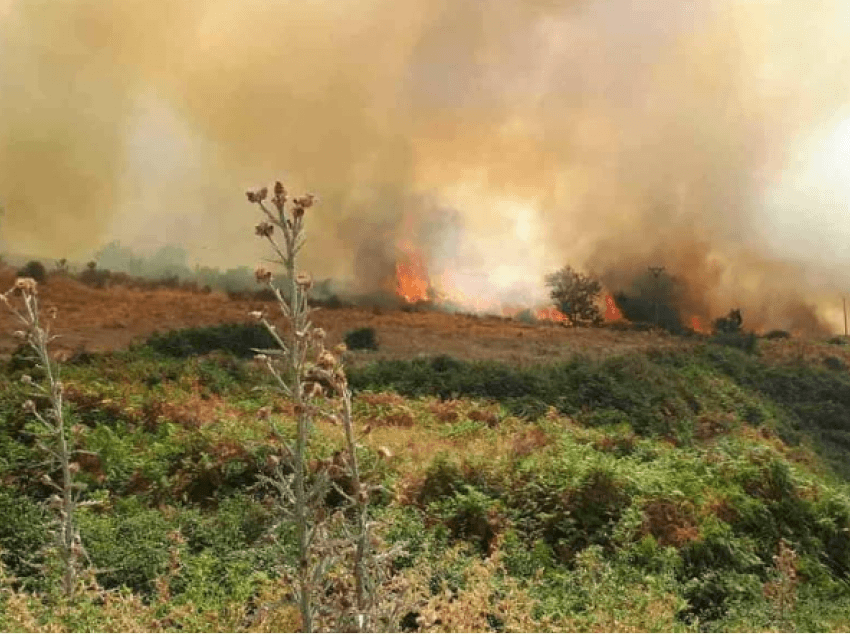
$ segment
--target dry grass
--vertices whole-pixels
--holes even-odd
[[[494,359],[516,364],[525,364],[567,358],[577,353],[598,357],[651,349],[689,346],[687,341],[657,333],[619,331],[589,328],[572,329],[549,323],[529,324],[503,318],[434,312],[378,311],[366,308],[334,309],[321,308],[312,315],[313,322],[326,331],[328,343],[341,342],[348,331],[362,327],[373,327],[378,335],[380,349],[376,352],[349,352],[350,360],[355,363],[378,359],[406,359],[422,355],[446,354],[468,360]],[[207,294],[173,289],[143,290],[117,286],[97,290],[65,276],[52,276],[40,289],[44,306],[56,306],[59,310],[62,339],[56,343],[57,350],[69,352],[84,350],[95,352],[122,349],[158,331],[245,321],[249,310],[264,309],[270,317],[279,314],[276,303],[229,299],[225,294],[215,292]],[[17,343],[9,336],[14,323],[4,315],[0,320],[0,353],[9,353]],[[0,287],[7,288],[14,282],[15,270],[0,269]]]

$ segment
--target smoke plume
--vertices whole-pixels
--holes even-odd
[[[612,290],[626,287],[649,266],[663,266],[685,286],[680,311],[706,320],[741,306],[746,327],[829,329],[841,300],[835,291],[848,282],[821,244],[790,261],[763,228],[800,213],[768,204],[777,184],[805,151],[807,138],[828,134],[846,115],[849,6],[844,0],[716,0],[697,3],[578,0],[276,0],[0,0],[0,199],[5,249],[59,258],[86,255],[115,237],[135,247],[178,242],[203,264],[231,267],[255,261],[262,247],[250,236],[255,214],[241,192],[281,177],[293,192],[314,191],[319,197],[304,263],[318,275],[352,279],[362,292],[385,285],[403,244],[420,249],[436,280],[449,280],[469,296],[515,297],[519,290],[544,298],[543,275],[567,263],[594,272]]]

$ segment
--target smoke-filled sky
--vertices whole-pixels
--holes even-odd
[[[850,224],[844,219],[850,198],[849,0],[462,0],[0,0],[0,202],[5,210],[1,233],[7,251],[83,259],[113,238],[142,250],[179,242],[203,265],[252,265],[266,252],[251,232],[256,216],[243,191],[281,178],[294,193],[313,191],[321,200],[312,217],[304,263],[317,275],[356,280],[362,290],[386,284],[401,245],[421,248],[436,280],[446,276],[466,294],[499,298],[519,293],[545,298],[542,275],[567,263],[600,275],[609,287],[624,286],[649,265],[663,265],[687,284],[686,312],[709,318],[741,305],[747,325],[798,329],[815,313],[835,329],[840,323],[840,295],[850,279],[841,266],[850,249]]]

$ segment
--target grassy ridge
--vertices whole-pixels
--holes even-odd
[[[850,626],[850,494],[846,482],[849,382],[846,372],[801,365],[770,365],[736,350],[705,345],[691,351],[642,354],[599,361],[577,358],[556,366],[517,369],[493,363],[467,363],[446,357],[377,363],[350,370],[357,422],[364,427],[362,461],[370,480],[386,487],[374,509],[384,538],[409,542],[409,552],[394,563],[409,592],[398,628],[443,631],[508,630],[699,631],[846,631]],[[71,608],[46,604],[57,584],[38,570],[51,558],[37,556],[49,533],[37,457],[21,406],[21,360],[14,360],[0,385],[0,544],[6,582],[0,581],[1,629],[284,631],[297,629],[296,615],[277,564],[292,558],[290,526],[277,518],[259,476],[284,459],[270,432],[270,422],[289,432],[294,424],[286,402],[253,389],[266,383],[263,372],[238,358],[242,350],[195,356],[193,347],[216,340],[202,331],[168,337],[184,343],[93,357],[65,367],[65,382],[84,449],[79,477],[94,504],[81,513],[82,539],[108,598],[83,595]],[[314,460],[331,457],[341,431],[320,421]]]
[[[707,345],[685,353],[668,351],[615,357],[599,361],[577,357],[559,365],[518,368],[495,362],[466,362],[443,356],[409,361],[381,361],[350,372],[351,386],[361,390],[390,390],[409,397],[436,395],[443,399],[466,397],[497,400],[517,416],[539,417],[552,407],[588,426],[627,423],[638,435],[663,437],[686,443],[707,433],[706,428],[728,428],[737,424],[768,425],[788,443],[797,444],[805,437],[813,441],[835,471],[850,479],[850,376],[846,371],[801,364],[771,365],[735,349]],[[711,422],[712,416],[723,412],[723,421]]]

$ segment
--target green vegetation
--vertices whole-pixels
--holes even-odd
[[[345,334],[344,341],[349,350],[377,350],[378,346],[375,329],[371,327],[365,327],[352,330]]]
[[[384,489],[372,497],[376,539],[387,544],[406,542],[408,552],[394,556],[385,599],[398,605],[393,629],[448,631],[848,631],[850,625],[850,404],[850,375],[820,364],[773,363],[738,349],[706,343],[691,348],[525,368],[447,358],[374,362],[348,371],[361,447],[357,451],[365,481]],[[271,429],[293,436],[296,421],[286,401],[256,387],[269,384],[262,369],[238,357],[250,351],[233,326],[221,338],[176,332],[134,351],[94,356],[63,367],[63,383],[81,454],[77,476],[89,503],[77,513],[90,571],[80,574],[87,583],[71,603],[61,600],[51,555],[41,550],[50,540],[52,514],[44,506],[53,491],[39,483],[39,454],[27,415],[20,410],[25,390],[10,362],[0,383],[0,628],[4,630],[290,631],[299,629],[298,610],[282,567],[296,562],[295,526],[276,515],[267,475],[290,466]],[[332,466],[344,434],[338,425],[317,420],[308,464]],[[327,497],[327,514],[332,516],[339,498]]]
[[[251,323],[249,324],[223,324],[214,326],[175,330],[162,334],[155,334],[146,340],[146,345],[155,351],[173,357],[185,357],[205,354],[214,351],[223,351],[244,358],[252,357],[257,349],[267,349],[275,346],[274,339],[261,324]]]

